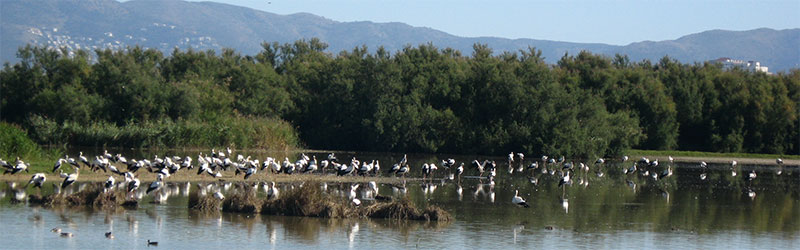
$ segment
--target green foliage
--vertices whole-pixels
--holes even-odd
[[[92,146],[143,147],[166,147],[197,146],[210,147],[232,145],[244,148],[257,148],[273,150],[291,150],[300,144],[295,130],[285,121],[274,118],[243,117],[239,116],[222,118],[215,123],[209,123],[196,120],[155,120],[121,126],[111,123],[102,121],[88,124],[74,121],[60,123],[38,116],[32,116],[29,122],[32,130],[37,132],[30,137],[44,143],[60,145],[62,144]]]
[[[666,57],[655,64],[648,61],[632,62],[625,56],[606,57],[585,52],[563,56],[557,65],[547,65],[540,50],[532,49],[496,54],[487,45],[475,44],[470,57],[450,48],[439,49],[432,44],[408,46],[392,55],[381,47],[371,53],[365,46],[333,55],[325,52],[328,45],[316,38],[284,44],[264,43],[262,53],[245,57],[230,49],[215,51],[176,50],[168,57],[155,50],[133,47],[120,51],[98,50],[93,60],[86,51],[67,57],[64,52],[29,46],[19,50],[20,64],[5,65],[0,75],[2,121],[22,125],[37,143],[97,146],[106,145],[133,147],[215,146],[233,144],[239,147],[288,148],[303,144],[315,148],[350,150],[427,152],[474,154],[504,154],[510,151],[576,157],[619,155],[631,148],[659,150],[688,150],[787,154],[800,151],[800,71],[770,75],[737,69],[726,71],[714,64],[683,64]]]
[[[40,154],[41,150],[38,145],[29,138],[28,137],[26,132],[20,128],[11,124],[4,122],[0,122],[0,155],[6,158],[7,161],[13,160],[12,157],[17,157],[26,158],[30,156],[37,156]]]

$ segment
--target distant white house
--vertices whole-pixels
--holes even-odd
[[[713,61],[719,63],[726,69],[729,69],[737,67],[750,70],[757,72],[763,72],[769,74],[768,67],[766,66],[761,66],[760,62],[756,61],[748,61],[732,59],[727,57],[722,57]]]

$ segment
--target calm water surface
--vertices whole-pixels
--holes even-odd
[[[476,177],[477,171],[467,163],[466,177],[460,182],[440,179],[446,174],[441,170],[433,181],[409,181],[404,185],[380,184],[380,195],[407,196],[418,205],[437,205],[449,211],[456,219],[451,222],[425,222],[376,219],[327,219],[224,213],[201,213],[187,208],[188,195],[209,186],[218,186],[226,193],[235,192],[236,186],[223,183],[172,183],[158,195],[168,195],[166,204],[153,204],[153,194],[145,196],[137,209],[100,210],[89,208],[41,208],[24,202],[26,195],[56,193],[50,183],[41,191],[23,187],[25,183],[0,183],[0,224],[4,233],[0,240],[1,249],[57,248],[62,249],[143,249],[148,239],[159,242],[159,248],[174,249],[240,248],[363,249],[449,248],[453,249],[498,248],[698,248],[711,249],[732,248],[791,249],[800,245],[800,172],[795,166],[784,167],[780,176],[776,167],[738,166],[734,177],[728,165],[712,165],[706,170],[692,164],[663,164],[652,170],[660,172],[672,165],[674,176],[662,179],[621,172],[634,163],[607,163],[599,170],[577,171],[570,186],[558,187],[559,174],[535,172],[532,179],[530,172],[509,174],[505,160],[498,158],[498,176],[494,184]],[[413,174],[418,177],[422,162],[433,162],[452,156],[414,156],[410,158]],[[363,160],[380,159],[385,170],[402,155],[378,155],[361,153],[356,156]],[[530,208],[518,207],[510,202],[516,189],[531,204]],[[350,184],[327,184],[327,193],[343,196]],[[63,238],[50,231],[54,226],[75,234],[73,238]],[[100,184],[82,183],[61,191],[67,193]],[[370,194],[364,182],[358,196],[369,203]],[[759,176],[751,182],[742,178],[753,169]],[[288,183],[279,186],[284,192],[302,184]],[[471,161],[477,157],[455,157],[458,162]],[[116,239],[106,239],[103,234],[112,230]],[[349,159],[350,154],[341,154],[339,159]]]

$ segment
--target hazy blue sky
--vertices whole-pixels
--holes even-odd
[[[336,1],[314,0],[211,0],[281,14],[307,12],[337,21],[403,22],[413,26],[428,27],[459,36],[492,36],[510,38],[527,38],[579,42],[595,42],[621,45],[644,40],[658,41],[675,39],[681,36],[712,29],[746,30],[764,27],[776,29],[800,28],[800,0],[772,0],[758,1],[724,0],[707,1],[693,0],[562,0],[532,1],[510,0],[481,1],[475,0],[342,0]]]

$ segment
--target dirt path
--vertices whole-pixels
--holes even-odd
[[[757,165],[763,165],[768,166],[773,165],[777,166],[776,159],[752,158],[726,157],[690,157],[676,156],[673,157],[675,162],[688,163],[698,163],[698,164],[702,161],[709,163],[724,164],[729,163],[734,160],[736,160],[738,164]],[[783,162],[785,166],[795,166],[800,165],[800,160],[792,159],[784,159]],[[661,162],[666,162],[667,157],[663,156],[645,156],[652,160],[657,159]]]
[[[196,175],[196,171],[192,170],[182,170],[165,179],[170,182],[203,182],[226,181],[269,182],[273,181],[277,183],[284,182],[297,182],[316,181],[334,183],[346,183],[375,181],[377,183],[397,184],[402,183],[404,179],[408,181],[422,180],[418,178],[398,178],[389,176],[377,177],[345,176],[336,176],[332,174],[294,174],[292,175],[267,173],[259,172],[246,180],[243,179],[244,174],[234,175],[233,171],[222,172],[224,177],[218,178],[214,178],[206,174]],[[78,181],[86,181],[99,182],[106,181],[108,177],[112,173],[95,173],[84,170],[79,175]],[[0,175],[0,181],[25,182],[29,181],[34,172],[11,175]],[[136,176],[143,182],[150,182],[156,180],[156,174],[145,171],[139,171]],[[63,179],[56,173],[45,173],[48,182],[53,181],[62,181]],[[118,182],[125,178],[115,174],[114,177]]]

